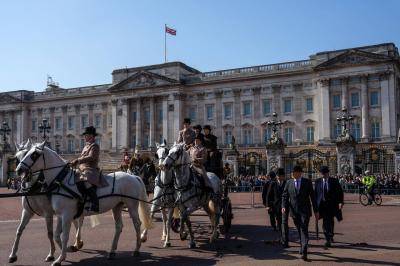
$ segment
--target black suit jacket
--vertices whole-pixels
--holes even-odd
[[[339,209],[339,203],[344,204],[344,194],[341,186],[337,178],[328,177],[328,192],[325,196],[328,206],[325,211],[329,214],[338,218],[338,220],[341,220],[341,212]],[[318,210],[320,207],[321,203],[323,200],[323,178],[318,178],[315,182],[315,194]]]
[[[282,201],[282,194],[284,190],[286,182],[286,180],[285,180],[279,185],[277,180],[273,180],[275,181],[271,182],[266,195],[266,207],[271,207],[274,211],[278,213],[281,211]]]
[[[262,191],[262,197],[263,205],[266,206],[267,206],[267,193],[271,183],[271,180],[268,180],[264,185]]]
[[[311,209],[311,205],[315,214],[318,210],[316,203],[315,196],[312,183],[309,179],[302,177],[299,194],[296,190],[294,179],[287,180],[284,190],[282,194],[282,208],[286,208],[286,211],[289,210],[292,217],[294,217],[298,215],[302,216],[306,216],[310,217],[312,214]]]

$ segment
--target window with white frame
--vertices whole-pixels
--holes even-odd
[[[85,145],[85,139],[81,138],[83,139],[80,139],[80,148],[83,149]]]
[[[248,128],[243,130],[243,144],[246,145],[251,145],[252,143],[252,130]]]
[[[360,96],[358,92],[353,92],[355,93],[351,93],[351,107],[353,108],[360,107]]]
[[[225,129],[225,134],[224,138],[225,136],[224,141],[225,145],[227,145],[231,144],[232,137],[232,133],[231,129],[227,129],[226,131]]]
[[[75,117],[73,116],[68,116],[68,128],[69,130],[73,130],[75,127]]]
[[[268,127],[263,130],[264,141],[265,143],[268,142],[271,137],[272,132],[271,128]]]
[[[333,109],[340,109],[341,107],[341,95],[339,94],[335,94],[331,97],[333,97]]]
[[[68,153],[74,153],[75,151],[74,143],[74,139],[71,139],[71,138],[67,140],[67,149]]]
[[[251,106],[252,108],[251,102],[243,102],[243,116],[247,117],[251,116],[252,112],[251,111]]]
[[[285,128],[284,131],[285,142],[287,145],[291,145],[293,142],[293,128],[289,127],[287,128]]]
[[[214,105],[206,105],[206,115],[207,121],[212,121],[214,117]]]
[[[94,121],[95,119],[94,124],[95,128],[101,128],[101,114],[95,114]]]
[[[353,137],[354,137],[356,141],[360,141],[361,137],[360,123],[359,122],[355,122],[351,124],[351,133]]]
[[[270,99],[264,99],[263,102],[263,115],[265,116],[271,114],[272,110],[272,100]]]
[[[144,122],[148,127],[150,123],[150,112],[149,108],[145,108],[144,113]]]
[[[136,123],[137,118],[137,114],[136,111],[133,111],[132,114],[132,122],[135,123]]]
[[[230,120],[232,117],[232,104],[230,103],[225,103],[224,106],[224,119],[226,120]]]
[[[307,131],[306,129],[307,135],[307,143],[314,143],[314,127],[307,127]]]
[[[37,130],[37,119],[32,119],[31,124],[31,130],[32,132],[36,132]]]
[[[372,123],[371,124],[371,134],[372,140],[377,141],[375,140],[380,140],[381,135],[380,134],[380,123],[378,122],[374,122]]]
[[[375,107],[375,106],[379,106],[379,92],[377,91],[372,91],[370,94],[370,106]]]
[[[334,127],[334,137],[337,138],[342,134],[342,125],[340,124],[336,124]]]
[[[159,115],[158,116],[158,120],[160,124],[163,120],[163,109],[160,108],[158,113]]]
[[[284,102],[284,113],[291,113],[292,111],[292,99],[285,99]]]
[[[81,116],[81,128],[83,129],[87,127],[88,127],[88,115],[86,114],[82,115]]]
[[[58,130],[62,130],[62,118],[60,117],[55,117],[55,130],[60,131]]]
[[[99,136],[95,138],[95,143],[100,146],[98,147],[101,147],[101,137]]]
[[[190,121],[195,121],[196,119],[196,106],[190,106],[189,108],[189,112],[188,117],[192,120]]]
[[[313,112],[313,98],[306,98],[306,111],[309,112]]]

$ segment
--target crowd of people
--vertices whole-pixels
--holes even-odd
[[[374,175],[377,181],[378,185],[380,189],[400,189],[400,174],[376,174]],[[358,186],[361,184],[361,180],[362,176],[360,175],[336,175],[335,177],[338,179],[343,188],[348,189],[350,189]]]

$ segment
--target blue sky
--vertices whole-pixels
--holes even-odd
[[[6,1],[0,0],[0,91],[8,91],[21,89],[43,91],[46,86],[46,75],[50,75],[65,88],[110,83],[112,69],[164,63],[164,23],[177,30],[177,36],[168,36],[168,61],[181,61],[201,71],[208,71],[307,59],[309,55],[322,51],[340,49],[387,42],[393,42],[400,47],[400,24],[398,19],[400,7],[400,1],[392,0],[283,0],[277,1],[259,0],[203,0],[199,1],[189,0],[143,0],[139,1],[129,0],[38,0],[32,1],[12,0]]]

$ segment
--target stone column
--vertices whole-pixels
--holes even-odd
[[[48,123],[49,123],[51,128],[48,137],[48,141],[53,149],[55,149],[55,141],[56,143],[55,137],[55,133],[54,135],[55,129],[55,107],[49,107],[50,115]]]
[[[169,139],[168,132],[168,96],[166,96],[162,98],[162,112],[163,116],[162,123],[162,131],[163,139],[164,139],[169,143],[173,142],[173,140],[171,139]]]
[[[185,96],[184,94],[180,93],[174,93],[174,135],[174,139],[177,140],[179,136],[179,131],[182,125],[183,119],[182,115],[183,99]]]
[[[364,75],[362,76],[361,77],[361,109],[362,135],[361,133],[362,142],[368,142],[369,140],[370,133],[369,116],[369,111],[368,90],[367,86],[368,80],[368,75]]]
[[[8,167],[7,156],[8,158],[7,154],[2,154],[1,158],[0,156],[1,162],[1,170],[0,175],[1,173],[0,180],[0,186],[6,186],[7,178]]]
[[[22,135],[22,113],[19,109],[16,113],[17,124],[16,133],[16,143],[18,144],[22,143],[23,140]]]
[[[204,99],[205,93],[203,92],[199,92],[201,93],[197,93],[197,119],[199,124],[204,125],[205,123],[204,114],[205,116],[205,110]]]
[[[102,114],[102,129],[104,134],[106,134],[108,130],[108,104],[107,102],[103,102],[102,104],[101,102]]]
[[[37,107],[37,119],[35,133],[38,142],[41,142],[42,140],[38,127],[39,127],[40,123],[42,123],[43,117],[43,108],[39,107],[38,109]]]
[[[150,97],[150,121],[149,140],[149,148],[154,148],[155,146],[155,109],[155,102],[154,97]]]
[[[140,149],[141,149],[142,143],[142,118],[141,120],[142,114],[142,99],[140,98],[139,97],[136,101],[136,146]]]
[[[348,77],[344,77],[346,78],[341,79],[341,98],[342,108],[344,108],[348,109],[348,82],[349,78]]]
[[[19,134],[19,136],[17,136],[17,143],[20,143],[26,140],[27,140],[29,131],[28,129],[29,127],[29,120],[28,109],[25,105],[21,108],[21,112],[18,114],[17,119],[17,126]]]
[[[337,142],[336,152],[337,156],[337,173],[340,175],[350,175],[348,174],[354,175],[355,171],[355,147],[356,143],[350,140],[351,141],[347,141]]]
[[[260,133],[260,116],[261,112],[260,107],[260,97],[261,87],[256,87],[252,89],[253,93],[253,101],[254,107],[253,111],[254,131],[254,142],[255,144],[259,144],[262,143]],[[258,172],[258,167],[256,171]]]
[[[381,97],[380,101],[381,111],[381,118],[382,116],[381,122],[382,126],[381,130],[382,136],[381,136],[383,140],[387,140],[390,139],[391,134],[391,126],[395,126],[395,124],[391,125],[390,120],[391,115],[390,112],[390,104],[389,85],[389,74],[387,73],[383,73],[380,77]],[[391,97],[395,97],[394,95]]]
[[[129,102],[127,99],[123,98],[121,100],[120,98],[121,109],[121,113],[119,116],[119,120],[117,125],[117,129],[120,133],[120,147],[116,147],[118,148],[125,149],[129,148],[129,130],[130,126],[129,119]]]
[[[80,110],[81,106],[80,104],[76,104],[75,106],[74,104],[75,112],[75,137],[76,135],[75,141],[76,139],[75,146],[75,151],[77,151],[81,150],[80,143],[81,143],[81,139],[80,134],[82,133],[81,130],[81,123]]]
[[[214,134],[218,137],[218,142],[220,146],[222,143],[222,114],[223,116],[222,100],[221,102],[223,91],[219,90],[218,90],[214,92],[216,100],[215,110],[216,110],[216,125]]]
[[[117,105],[118,101],[117,99],[113,99],[111,100],[112,110],[112,139],[111,150],[114,152],[118,151],[117,150]]]
[[[61,151],[67,151],[67,140],[66,135],[67,137],[68,119],[67,113],[68,111],[68,107],[67,105],[63,105],[62,107],[61,105],[62,115],[62,134],[61,147],[60,146]]]
[[[241,104],[240,99],[241,89],[235,89],[233,90],[234,98],[234,123],[234,131],[233,136],[234,136],[237,143],[238,144],[242,144],[243,142],[242,138],[241,137]]]
[[[319,124],[318,122],[319,130],[319,142],[324,144],[330,142],[331,131],[330,114],[331,109],[330,106],[329,82],[329,79],[322,79],[317,81],[317,85],[319,94],[319,103],[320,101],[319,108],[320,108],[319,113]]]
[[[89,126],[94,126],[94,119],[93,114],[94,104],[90,103],[92,104],[88,104],[88,108],[89,112],[88,117],[88,122]]]

